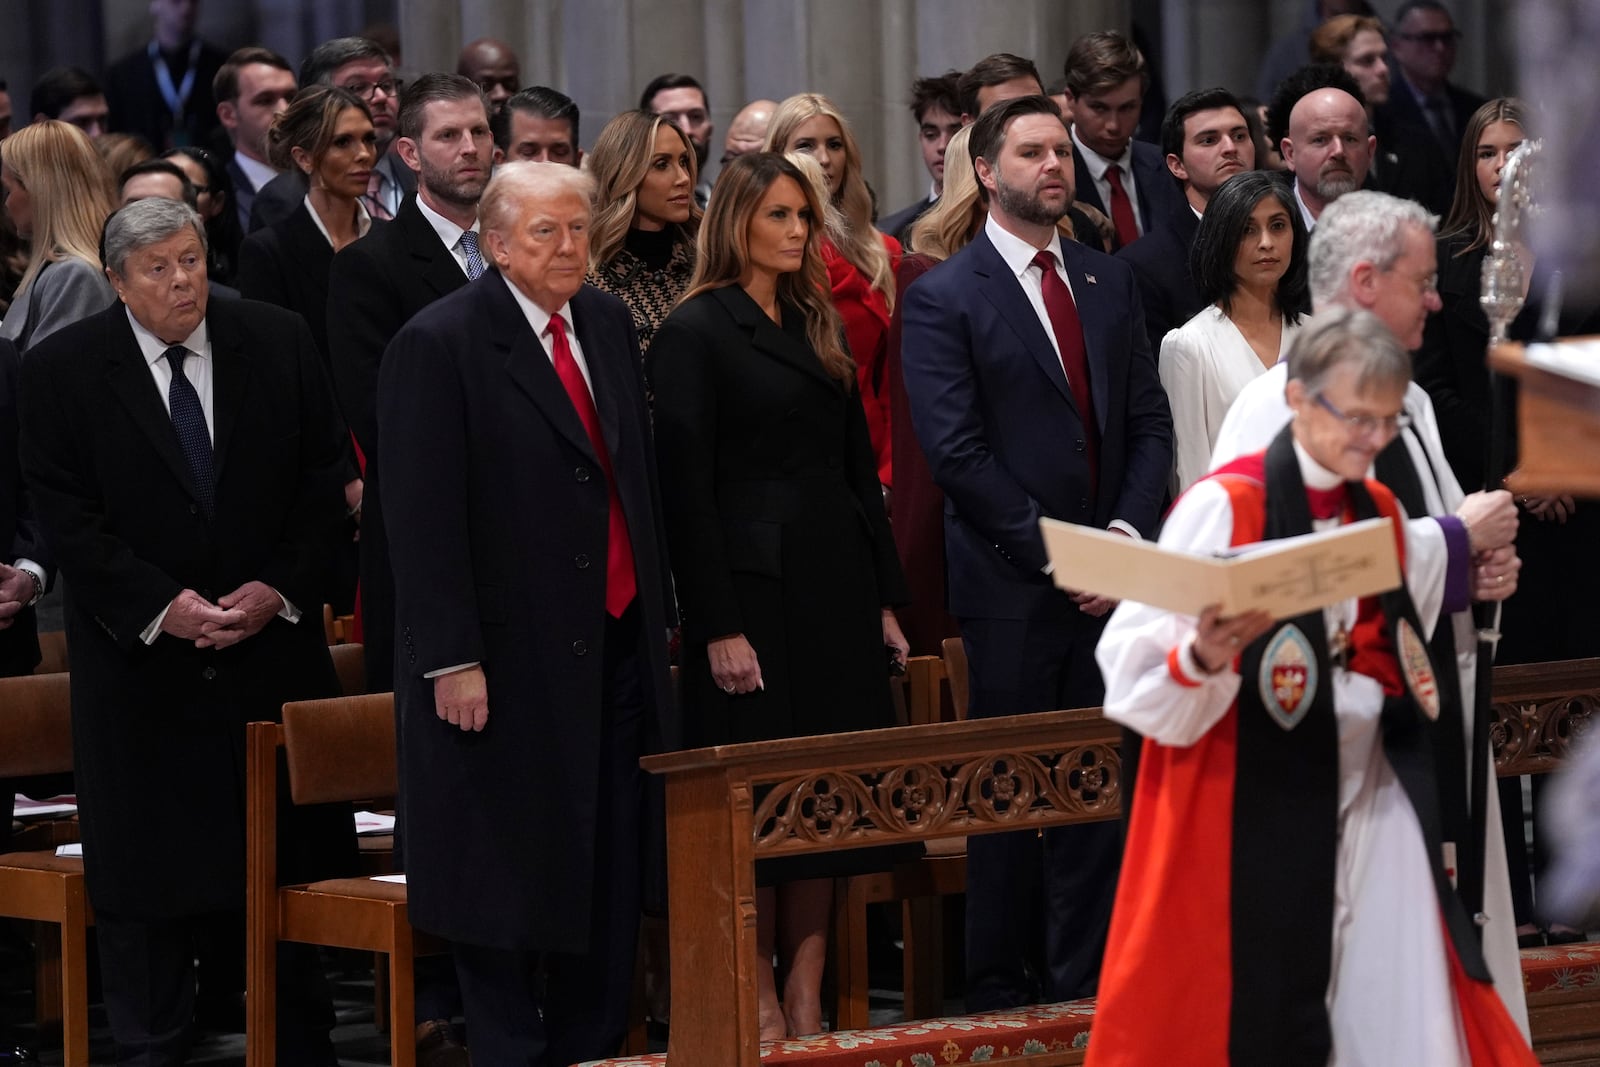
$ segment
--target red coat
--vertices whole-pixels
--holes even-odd
[[[823,240],[822,251],[827,270],[832,300],[843,321],[850,354],[856,363],[857,377],[881,484],[890,486],[892,472],[889,400],[885,379],[890,311],[886,295],[872,288],[869,279],[843,256],[830,240]],[[880,234],[889,257],[891,272],[897,270],[903,252],[896,238]]]

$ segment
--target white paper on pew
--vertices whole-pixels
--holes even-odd
[[[77,810],[75,796],[68,795],[49,798],[45,800],[34,800],[16,793],[14,797],[13,817],[22,820],[60,815],[74,814]]]
[[[370,880],[382,882],[387,882],[401,884],[406,884],[406,876],[404,873],[378,876],[372,876]]]
[[[1277,619],[1291,618],[1343,600],[1377,594],[1399,586],[1401,578],[1391,520],[1381,517],[1304,535],[1244,546],[1225,555],[1206,555],[1169,549],[1114,533],[1042,518],[1040,524],[1057,587],[1146,604],[1177,613],[1198,616],[1205,605],[1220,604],[1224,616],[1261,608]]]
[[[388,815],[367,811],[356,811],[355,816],[355,823],[357,835],[371,835],[393,833],[396,821],[396,817],[392,814]]]
[[[71,843],[58,846],[55,853],[58,858],[83,858],[83,847],[82,843]]]

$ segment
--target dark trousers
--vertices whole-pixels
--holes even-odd
[[[194,1037],[195,972],[194,963],[197,931],[221,921],[219,917],[140,918],[97,911],[95,921],[101,964],[103,997],[120,1067],[166,1067],[184,1064]],[[279,1063],[310,1067],[331,1067],[337,1063],[329,1034],[334,1022],[330,991],[313,946],[282,943],[279,947],[277,991],[277,1034]],[[245,935],[242,915],[235,915],[237,935],[241,942]]]
[[[968,840],[966,926],[966,1008],[972,1012],[1093,996],[1098,979],[1121,857],[1121,831],[1116,821],[1072,827],[971,836]],[[969,666],[970,716],[979,718],[1100,705],[1104,688],[1093,652],[1104,622],[1088,618],[1063,595],[1029,620],[961,619],[961,628]]]
[[[640,767],[644,705],[637,658],[637,611],[632,609],[623,618],[607,624],[602,759],[598,774],[594,894],[590,908],[588,952],[578,955],[453,943],[453,950],[473,1061],[498,1067],[558,1067],[617,1054],[626,1033],[640,913],[640,813],[644,778]]]

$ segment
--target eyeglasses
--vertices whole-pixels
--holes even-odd
[[[1392,436],[1411,425],[1412,419],[1409,413],[1403,411],[1391,416],[1355,415],[1346,414],[1334,405],[1323,394],[1319,393],[1314,396],[1319,405],[1344,422],[1351,431],[1361,436],[1370,436],[1376,433],[1386,436]]]
[[[399,89],[399,84],[395,78],[387,78],[376,82],[352,82],[343,87],[350,92],[366,100],[372,100],[380,91],[384,96],[392,97],[396,96]]]
[[[1414,33],[1396,33],[1395,36],[1402,40],[1425,46],[1442,47],[1456,44],[1461,36],[1461,31],[1454,29],[1446,31],[1437,31]]]

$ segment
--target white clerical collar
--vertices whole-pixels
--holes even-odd
[[[1342,476],[1322,466],[1304,449],[1298,440],[1292,441],[1303,484],[1307,487],[1320,490],[1331,489],[1345,481]]]

